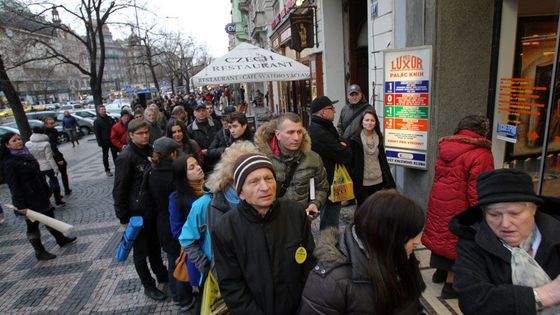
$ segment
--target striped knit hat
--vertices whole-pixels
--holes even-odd
[[[236,190],[239,195],[241,193],[242,187],[248,175],[252,172],[258,169],[265,168],[269,168],[276,178],[272,163],[269,158],[263,155],[257,154],[246,154],[241,156],[236,160],[234,168],[234,172],[233,177]]]

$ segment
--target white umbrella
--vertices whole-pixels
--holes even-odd
[[[225,55],[218,58],[208,66],[192,77],[194,85],[198,86],[210,84],[223,84],[253,82],[274,81],[291,81],[308,79],[310,76],[310,68],[292,59],[270,51],[245,43],[241,43],[236,47]]]

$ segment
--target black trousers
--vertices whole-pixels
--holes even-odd
[[[358,196],[356,196],[357,204],[358,206],[362,204],[368,197],[372,195],[376,192],[381,190],[384,188],[384,184],[380,182],[380,184],[369,186],[362,186],[361,190]]]
[[[148,265],[148,260],[152,271],[156,276],[158,282],[161,283],[168,282],[168,271],[163,263],[157,230],[156,226],[155,219],[144,219],[144,227],[135,241],[133,249],[133,256],[135,268],[138,274],[142,284],[146,288],[155,287],[156,283],[150,272]]]
[[[61,177],[65,193],[67,195],[70,190],[68,177],[67,168],[67,163],[65,159],[63,158],[60,160],[55,161],[57,162],[58,167]],[[59,163],[62,162],[64,163]]]
[[[54,195],[55,199],[58,203],[62,199],[60,186],[58,180],[58,179],[55,174],[54,170],[50,169],[52,170],[42,171],[41,173],[48,178],[48,182],[51,190]]]
[[[113,158],[113,162],[116,160],[118,153],[115,147],[111,145],[108,146],[104,145],[102,147],[101,145],[102,151],[102,155],[103,163],[105,170],[105,172],[110,171],[109,164],[109,159],[108,161],[109,155],[109,151],[110,149]]]
[[[28,219],[26,219],[27,231],[28,237],[31,236],[30,238],[40,238],[39,226],[39,222],[37,221],[33,222]],[[46,211],[42,212],[41,213],[49,217],[54,218],[54,208],[51,207],[51,208]]]

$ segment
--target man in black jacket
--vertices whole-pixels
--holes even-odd
[[[132,216],[142,216],[144,225],[134,244],[133,250],[134,265],[144,288],[144,293],[149,297],[155,300],[165,300],[166,295],[158,289],[147,265],[147,259],[149,259],[151,268],[156,276],[159,283],[167,283],[167,268],[163,265],[156,225],[156,215],[148,197],[147,186],[147,176],[151,163],[149,159],[153,151],[149,144],[150,126],[147,121],[134,119],[130,122],[127,128],[129,139],[128,145],[123,150],[116,160],[115,171],[115,178],[113,190],[113,195],[116,215],[125,230]]]
[[[249,154],[238,157],[234,167],[234,184],[241,200],[237,208],[226,212],[212,231],[212,245],[220,291],[231,313],[236,314],[296,314],[299,307],[303,287],[309,272],[316,262],[313,256],[314,243],[304,206],[291,200],[276,200],[276,179],[271,160],[261,154]]]
[[[210,173],[218,160],[214,158],[210,158],[208,155],[208,149],[221,127],[220,123],[210,116],[205,105],[202,104],[197,106],[194,112],[195,119],[187,128],[187,132],[190,138],[196,141],[199,145],[205,158],[203,167],[205,174]]]
[[[346,142],[340,140],[338,133],[333,123],[335,116],[336,110],[334,104],[339,101],[332,101],[326,96],[319,96],[312,101],[310,108],[312,114],[311,121],[308,131],[312,141],[312,150],[316,152],[322,159],[327,175],[329,185],[332,185],[334,174],[335,164],[340,164],[344,165],[349,163],[352,156],[352,152]],[[334,203],[327,199],[326,203],[321,211],[320,228],[322,230],[330,226],[338,227],[341,207],[341,202]]]
[[[43,121],[45,130],[45,134],[49,137],[49,141],[53,155],[53,157],[57,164],[61,177],[63,184],[65,195],[71,195],[72,191],[69,186],[69,182],[67,170],[67,163],[65,159],[63,154],[58,150],[58,132],[55,127],[56,124],[54,119],[50,117],[45,117]]]
[[[98,117],[94,121],[93,127],[97,142],[98,146],[102,148],[102,155],[103,163],[105,170],[107,176],[113,176],[110,170],[109,165],[108,156],[109,158],[109,151],[110,149],[113,158],[113,162],[115,162],[117,155],[117,150],[111,143],[110,137],[111,133],[111,129],[115,122],[111,117],[107,115],[106,111],[106,107],[103,105],[99,105],[97,110],[98,112]]]

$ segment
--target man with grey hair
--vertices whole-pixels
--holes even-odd
[[[232,314],[296,314],[301,300],[301,295],[307,275],[316,262],[313,256],[314,242],[309,222],[306,217],[304,206],[291,200],[276,200],[276,179],[272,162],[266,156],[259,154],[247,154],[239,157],[234,166],[233,183],[241,201],[236,208],[225,213],[212,231],[212,246],[221,295]]]
[[[187,114],[183,106],[179,105],[178,105],[174,107],[173,108],[171,114],[172,119],[180,120],[186,124],[188,123],[187,118]]]

